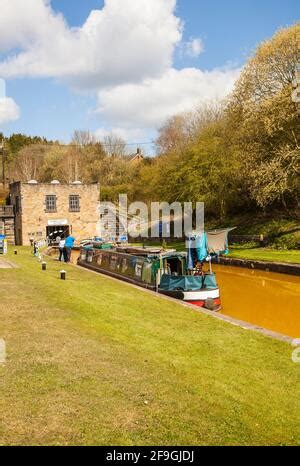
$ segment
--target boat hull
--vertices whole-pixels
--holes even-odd
[[[175,298],[196,306],[204,308],[217,312],[221,310],[221,304],[219,290],[217,287],[216,289],[210,290],[183,291],[175,290],[159,290],[159,293]]]
[[[158,288],[158,293],[186,302],[195,306],[205,308],[216,312],[221,310],[221,306],[219,290],[218,288],[210,290],[198,290],[194,291],[174,290],[164,290]],[[88,262],[79,258],[78,265],[88,269],[117,279],[152,291],[156,291],[156,286],[142,282],[130,277],[118,274],[118,273],[105,269],[98,265],[92,262]]]

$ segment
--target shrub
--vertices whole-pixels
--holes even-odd
[[[291,233],[279,237],[274,239],[271,245],[271,247],[275,248],[276,249],[284,249],[288,250],[293,249],[298,249],[300,246],[300,235],[299,234]]]

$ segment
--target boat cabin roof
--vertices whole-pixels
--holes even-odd
[[[131,246],[114,246],[110,245],[113,247],[107,249],[103,247],[103,251],[111,253],[116,253],[114,252],[136,256],[145,257],[153,259],[156,258],[182,258],[187,256],[187,252],[178,252],[174,249],[164,249],[160,247],[153,247]],[[94,242],[92,243],[83,245],[83,249],[88,249],[97,248],[97,246],[101,248],[102,243],[98,242]]]
[[[115,250],[118,252],[135,255],[135,256],[152,257],[152,258],[157,257],[161,257],[165,258],[173,256],[174,257],[185,257],[187,253],[183,252],[178,252],[174,249],[168,249],[168,250],[158,247],[148,247],[136,246],[138,247],[130,246],[124,246],[122,247],[117,247]]]

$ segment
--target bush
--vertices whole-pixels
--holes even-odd
[[[231,249],[235,249],[235,248],[240,250],[241,249],[253,249],[259,247],[259,243],[255,241],[247,241],[249,242],[237,243],[229,243],[229,248]]]
[[[294,249],[298,249],[300,245],[300,237],[298,232],[298,234],[292,233],[290,233],[274,239],[271,245],[271,247],[275,248],[276,249],[283,249],[287,250]]]

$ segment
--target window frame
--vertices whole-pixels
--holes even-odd
[[[80,196],[77,194],[70,194],[69,197],[69,212],[74,212],[72,213],[80,212]],[[73,206],[72,204],[73,202]]]
[[[52,194],[48,195],[45,195],[45,211],[48,213],[56,213],[57,211],[57,196]],[[52,203],[52,207],[51,204],[50,199],[51,198]]]

